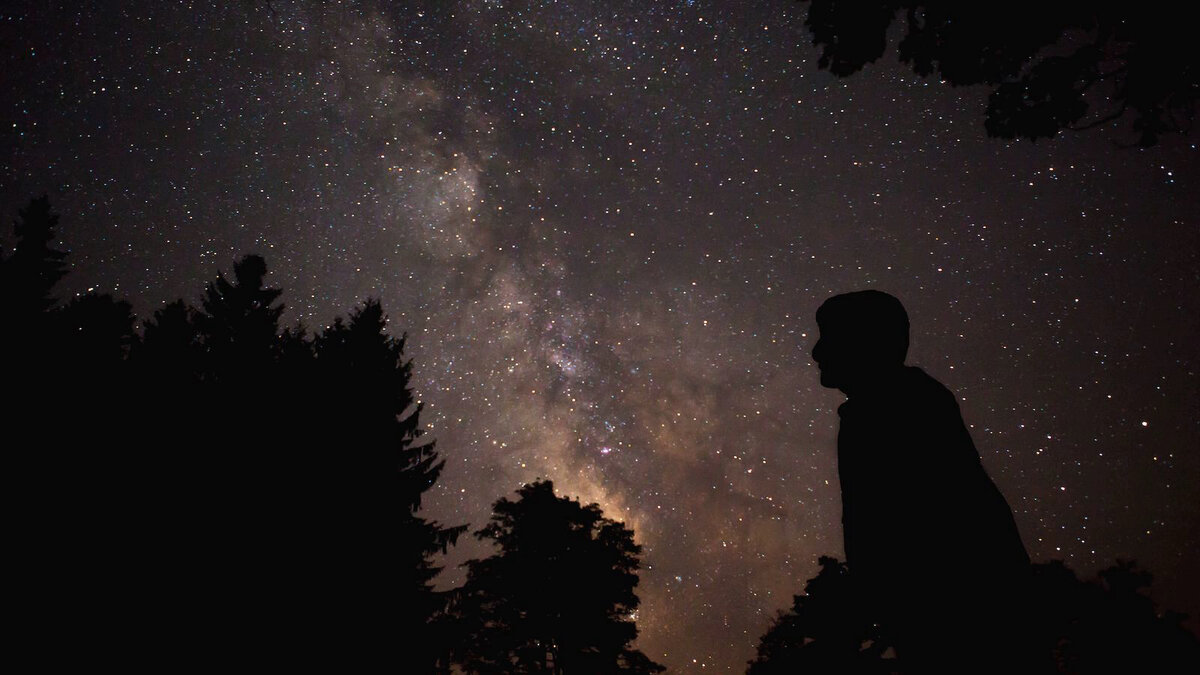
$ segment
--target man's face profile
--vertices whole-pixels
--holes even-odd
[[[849,352],[848,336],[834,326],[826,324],[819,324],[820,336],[812,350],[812,357],[820,369],[820,382],[822,386],[829,388],[841,388],[845,386],[848,380],[854,379],[852,373],[854,360]]]
[[[895,298],[879,291],[867,290],[835,296],[826,301],[817,312],[819,338],[812,350],[812,357],[820,369],[822,386],[839,389],[848,394],[853,390],[862,390],[903,364],[908,345],[908,318],[900,302]]]

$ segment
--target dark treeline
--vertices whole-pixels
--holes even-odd
[[[15,511],[8,553],[14,640],[47,671],[105,664],[128,670],[272,670],[442,672],[659,672],[662,668],[632,648],[639,548],[624,525],[604,518],[599,509],[556,496],[549,481],[524,487],[517,500],[499,499],[494,520],[476,535],[498,543],[496,556],[471,562],[467,586],[448,592],[435,591],[436,560],[468,527],[442,525],[420,515],[422,500],[444,467],[434,443],[423,436],[402,337],[389,335],[381,302],[369,299],[319,332],[282,324],[281,290],[269,287],[264,259],[246,255],[205,287],[198,306],[179,300],[162,306],[138,326],[128,302],[94,292],[61,301],[54,291],[67,272],[66,255],[54,247],[58,220],[45,196],[18,211],[15,247],[0,257],[6,492]]]
[[[390,335],[381,302],[370,299],[318,332],[282,324],[282,291],[268,286],[264,259],[247,255],[206,285],[196,306],[180,300],[162,306],[138,325],[129,302],[94,292],[62,301],[54,291],[67,272],[67,256],[54,247],[58,220],[45,197],[32,200],[15,219],[16,246],[0,256],[0,352],[3,356],[5,488],[12,514],[6,549],[11,643],[46,671],[113,665],[127,671],[281,670],[506,673],[655,673],[664,669],[634,647],[640,549],[626,525],[604,517],[600,508],[556,495],[551,481],[534,482],[495,502],[492,518],[474,536],[494,544],[494,555],[468,562],[464,586],[444,592],[434,588],[438,557],[467,530],[466,524],[443,525],[421,515],[422,501],[444,467],[434,442],[423,435],[403,336]],[[1055,671],[1062,673],[1195,672],[1200,650],[1178,614],[1159,612],[1145,594],[1150,576],[1129,563],[1110,568],[1098,582],[1082,582],[1059,562],[1037,566],[1036,603],[1027,614]],[[820,572],[763,636],[749,673],[904,673],[884,633],[858,610],[845,564],[823,557]]]

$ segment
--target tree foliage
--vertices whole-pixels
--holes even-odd
[[[950,85],[984,85],[992,89],[984,118],[988,135],[1003,138],[1049,138],[1063,129],[1083,129],[1109,124],[1126,117],[1140,146],[1155,145],[1165,133],[1186,133],[1193,123],[1200,86],[1200,54],[1190,38],[1190,23],[1184,19],[1182,4],[1162,2],[1136,3],[1039,2],[973,3],[948,0],[879,0],[873,3],[844,0],[812,0],[805,22],[821,52],[818,66],[842,77],[855,73],[884,54],[892,24],[901,17],[899,58],[921,76],[935,75]]]
[[[443,465],[434,444],[423,436],[402,337],[390,336],[381,304],[372,299],[319,333],[280,328],[282,291],[268,286],[266,261],[247,255],[206,286],[198,308],[178,299],[157,309],[138,335],[130,303],[92,292],[60,303],[54,292],[65,271],[65,254],[53,247],[58,219],[43,196],[20,211],[13,254],[0,257],[0,307],[5,313],[3,384],[11,398],[9,493],[21,506],[11,559],[24,588],[14,603],[34,648],[67,664],[86,653],[89,664],[118,660],[126,667],[163,667],[184,657],[193,668],[255,667],[367,670],[389,663],[412,672],[432,672],[449,648],[444,594],[435,592],[436,556],[452,545],[466,526],[447,527],[421,516],[422,496],[435,485]]]
[[[1183,625],[1185,615],[1158,609],[1147,595],[1152,577],[1132,562],[1120,562],[1100,572],[1096,580],[1083,581],[1060,561],[1035,564],[1030,604],[1020,618],[1035,641],[1028,673],[1056,672],[1065,675],[1105,675],[1109,673],[1184,674],[1200,670],[1200,641]],[[845,564],[829,557],[821,557],[819,573],[806,584],[804,595],[795,596],[792,608],[778,616],[760,640],[755,659],[749,662],[748,675],[850,673],[907,673],[903,653],[893,654],[888,632],[858,610],[852,576]],[[994,655],[981,648],[974,653],[979,662],[962,664],[962,672],[985,672]]]
[[[491,522],[476,533],[477,538],[494,542],[499,550],[494,556],[468,562],[468,580],[459,595],[456,612],[468,637],[456,659],[470,673],[654,673],[664,669],[630,646],[638,633],[633,618],[640,601],[635,592],[641,547],[634,542],[633,532],[619,522],[605,518],[598,506],[556,496],[551,481],[540,481],[520,487],[516,501],[504,497],[495,503]]]
[[[895,661],[878,626],[858,611],[853,601],[846,564],[832,557],[822,556],[819,560],[820,572],[806,583],[803,595],[794,596],[791,610],[780,613],[759,642],[756,658],[751,661],[747,671],[748,675],[766,675],[802,673],[826,674],[845,673],[886,675],[895,671]]]
[[[329,396],[315,414],[324,417],[327,428],[337,431],[324,441],[344,449],[341,463],[316,467],[328,480],[343,488],[324,512],[343,512],[345,517],[331,524],[335,531],[357,533],[353,540],[369,545],[362,553],[362,568],[371,570],[366,584],[354,586],[368,601],[379,617],[396,616],[400,623],[361,627],[371,633],[385,626],[395,634],[381,637],[380,643],[403,641],[405,662],[413,672],[428,672],[444,659],[452,644],[443,613],[445,594],[433,590],[432,581],[440,569],[433,561],[436,554],[445,553],[467,526],[447,527],[418,515],[423,495],[435,485],[444,465],[432,441],[424,438],[419,419],[421,404],[415,400],[410,383],[412,364],[403,357],[406,336],[396,337],[386,334],[387,319],[378,300],[368,300],[352,312],[347,322],[339,318],[313,339],[315,376]],[[382,593],[372,580],[385,578],[395,593]],[[355,505],[350,513],[345,505]],[[381,540],[380,533],[391,531]]]
[[[52,247],[60,217],[52,211],[47,196],[31,199],[26,207],[18,211],[18,217],[14,222],[14,233],[17,239],[12,255],[0,258],[0,281],[4,289],[2,309],[7,320],[30,322],[57,304],[51,290],[66,274],[65,253]]]

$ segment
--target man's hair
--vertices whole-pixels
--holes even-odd
[[[816,318],[819,326],[836,330],[842,338],[852,340],[856,346],[870,351],[882,361],[903,363],[909,346],[909,321],[907,313],[898,299],[891,295],[877,290],[864,290],[833,296],[824,302],[817,311]]]

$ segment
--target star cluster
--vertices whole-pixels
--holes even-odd
[[[1,195],[8,217],[31,196],[48,193],[62,217],[62,239],[71,256],[70,291],[94,289],[130,299],[142,317],[170,298],[196,298],[204,281],[248,251],[265,255],[293,320],[320,327],[368,296],[381,297],[395,331],[407,331],[426,424],[448,464],[427,508],[442,522],[484,524],[493,501],[540,476],[632,526],[644,547],[638,647],[676,672],[741,671],[770,620],[815,571],[819,554],[842,554],[834,444],[840,395],[821,388],[808,354],[815,340],[814,309],[830,294],[867,287],[886,289],[907,304],[914,329],[910,360],[955,390],[987,470],[1006,494],[1034,559],[1061,558],[1085,575],[1125,557],[1151,569],[1163,605],[1200,614],[1200,498],[1197,283],[1200,276],[1196,146],[1185,137],[1145,150],[1116,147],[1115,137],[1098,130],[1034,144],[987,140],[981,127],[985,92],[943,87],[885,60],[844,81],[817,70],[799,4],[791,2],[477,1],[380,2],[86,3],[76,9],[23,2],[0,12]],[[466,540],[451,555],[441,585],[462,581],[458,562],[486,551]]]

